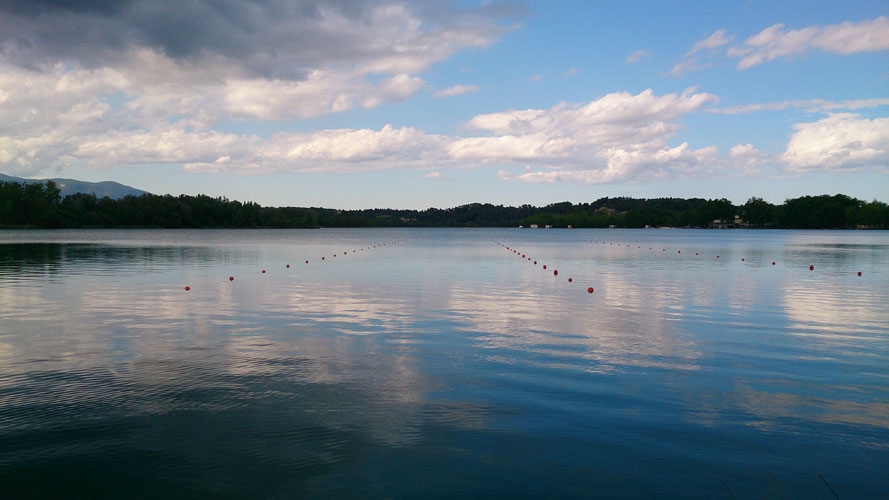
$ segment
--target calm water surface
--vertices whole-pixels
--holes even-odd
[[[0,497],[7,498],[551,498],[889,498],[889,232],[820,232],[665,230],[322,230],[296,231],[0,231]]]

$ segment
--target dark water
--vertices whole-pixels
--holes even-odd
[[[0,232],[0,498],[739,498],[889,499],[889,233],[655,230],[509,230],[152,231]]]

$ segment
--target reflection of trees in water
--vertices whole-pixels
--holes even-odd
[[[29,275],[50,274],[57,271],[63,256],[63,245],[47,243],[25,243],[21,244],[0,244],[0,276],[25,273]]]
[[[74,266],[99,271],[103,274],[110,272],[119,272],[121,268],[137,264],[161,265],[165,267],[174,267],[186,264],[210,264],[219,260],[222,250],[208,247],[188,246],[112,246],[100,244],[76,243],[9,243],[0,245],[0,276],[23,277],[58,273],[64,266]]]

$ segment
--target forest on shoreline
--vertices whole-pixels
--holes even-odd
[[[541,207],[522,205],[517,207],[477,203],[444,209],[409,210],[391,209],[340,210],[324,208],[263,207],[256,203],[235,201],[220,197],[182,195],[178,196],[146,194],[115,199],[83,193],[61,196],[58,185],[51,181],[39,183],[0,182],[0,228],[300,228],[345,227],[543,227],[606,228],[680,227],[699,228],[715,227],[804,229],[889,229],[889,204],[875,200],[868,202],[840,194],[798,197],[777,206],[754,196],[742,205],[734,205],[727,199],[675,198],[638,199],[625,197],[601,198],[591,203],[560,202]]]

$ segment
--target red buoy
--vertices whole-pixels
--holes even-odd
[[[229,276],[229,281],[233,281],[234,279],[234,277],[233,276]]]
[[[558,274],[558,270],[553,270],[554,277],[555,276],[559,275]]]
[[[594,288],[592,287],[588,287],[587,290],[589,294],[592,294],[594,292]]]
[[[776,266],[776,262],[774,260],[771,264],[774,266],[775,264]]]
[[[290,265],[288,264],[287,263],[286,268],[290,268]]]
[[[743,258],[740,260],[743,262],[746,260]]]
[[[322,260],[325,260],[325,257],[322,257]]]
[[[532,262],[534,263],[532,264],[537,265],[537,261],[536,260]]]
[[[310,262],[307,260],[304,262],[307,264]]]
[[[859,277],[862,276],[862,272],[858,271],[860,272],[857,272],[857,274]]]
[[[266,270],[264,269],[261,271],[264,275],[266,272]]]
[[[570,276],[567,280],[569,283],[573,281],[573,280]]]
[[[190,291],[190,287],[189,286],[185,286],[184,289],[186,291]]]
[[[814,270],[814,265],[810,265],[809,268],[810,272],[812,270]]]
[[[545,265],[543,265],[543,269],[546,270],[547,268],[547,266]]]

